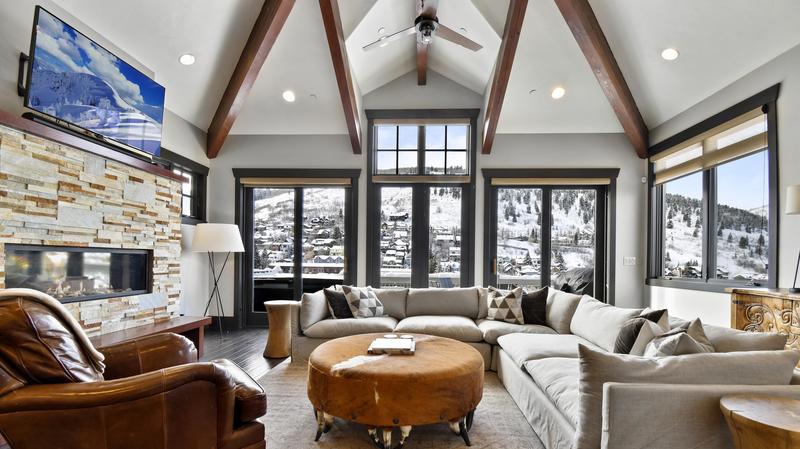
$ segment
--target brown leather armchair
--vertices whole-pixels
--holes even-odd
[[[12,449],[118,449],[149,448],[158,449],[265,448],[264,425],[256,420],[266,413],[266,397],[262,387],[233,363],[225,360],[197,364],[197,351],[189,340],[177,334],[161,334],[101,349],[106,361],[98,363],[85,348],[85,343],[57,313],[33,299],[21,297],[0,297],[0,430]]]

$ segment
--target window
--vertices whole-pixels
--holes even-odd
[[[234,169],[239,186],[237,190],[242,204],[239,221],[242,225],[245,248],[242,264],[243,306],[247,325],[259,325],[266,322],[264,301],[299,299],[304,292],[313,292],[337,284],[355,284],[357,219],[357,190],[359,170],[262,170]]]
[[[194,224],[206,221],[206,186],[209,169],[204,166],[177,154],[162,148],[161,154],[156,162],[176,174],[182,177],[181,200],[182,223],[186,224]]]
[[[651,149],[651,207],[649,284],[723,292],[725,287],[739,285],[775,286],[775,240],[777,236],[776,210],[777,203],[775,107],[776,89],[764,92],[720,114],[701,124],[690,135],[685,133]]]
[[[367,111],[371,133],[368,158],[371,169],[368,181],[368,274],[367,284],[384,287],[453,287],[472,284],[471,255],[471,222],[474,218],[473,200],[474,196],[474,159],[475,125],[478,111],[427,110],[423,111]]]
[[[613,295],[613,283],[606,268],[610,264],[606,249],[614,230],[607,217],[614,217],[608,209],[615,191],[617,169],[592,169],[588,170],[484,169],[487,215],[486,229],[489,234],[484,250],[488,257],[484,277],[487,283],[502,288],[512,288],[520,286],[531,289],[549,285],[563,290],[565,284],[573,291],[592,295],[600,299],[611,299]]]

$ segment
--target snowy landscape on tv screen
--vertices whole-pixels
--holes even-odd
[[[75,30],[45,10],[40,8],[36,26],[35,43],[27,101],[27,106],[33,109],[122,143],[155,155],[159,154],[163,116],[164,88],[143,74]]]

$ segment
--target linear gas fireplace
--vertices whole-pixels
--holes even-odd
[[[44,292],[65,303],[123,296],[144,294],[152,292],[152,259],[150,251],[106,248],[90,248],[8,244],[4,247],[6,252],[5,271],[5,282],[7,288],[30,288]]]

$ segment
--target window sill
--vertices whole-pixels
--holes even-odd
[[[730,288],[757,287],[772,287],[769,282],[759,284],[755,284],[742,282],[727,282],[716,280],[705,281],[701,280],[678,279],[656,278],[648,278],[645,283],[649,286],[662,287],[689,290],[719,293],[729,293],[725,290]]]

